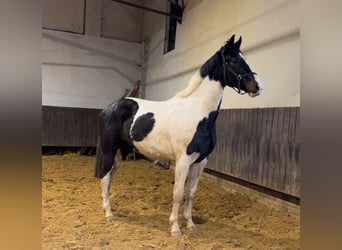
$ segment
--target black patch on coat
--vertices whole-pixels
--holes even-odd
[[[218,109],[217,111],[213,111],[209,114],[208,118],[204,118],[199,122],[195,133],[190,143],[187,147],[186,153],[189,155],[193,153],[199,153],[200,155],[196,160],[194,163],[198,163],[200,162],[208,156],[213,150],[215,146],[216,142],[216,129],[215,124],[218,114]]]
[[[153,117],[154,117],[154,114],[150,112],[147,113],[142,115],[137,118],[131,130],[131,136],[134,141],[142,141],[152,130],[154,126],[155,120]]]
[[[98,129],[99,133],[96,154],[95,177],[102,178],[111,170],[116,152],[119,148],[124,160],[128,153],[132,151],[131,141],[128,140],[129,136],[125,135],[128,132],[123,128],[127,126],[130,127],[132,120],[138,109],[138,105],[135,101],[128,99],[123,98],[111,104],[100,113],[99,118],[99,125]]]
[[[223,65],[222,56],[219,54],[222,53],[218,51],[209,59],[201,66],[200,70],[200,74],[202,78],[205,78],[207,75],[211,81],[212,80],[218,81],[222,84],[224,82],[223,69],[222,63]]]

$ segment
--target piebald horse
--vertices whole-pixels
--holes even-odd
[[[233,35],[211,58],[207,60],[191,78],[187,87],[168,100],[159,102],[127,97],[112,103],[100,113],[99,132],[99,137],[96,157],[95,176],[101,179],[103,206],[107,220],[111,221],[113,217],[109,200],[109,190],[112,176],[118,168],[117,150],[120,149],[123,160],[127,155],[130,147],[136,148],[140,153],[153,160],[175,160],[175,175],[173,193],[173,202],[172,211],[169,219],[171,236],[178,236],[182,235],[178,222],[178,210],[184,194],[186,179],[188,196],[185,203],[184,216],[189,230],[195,230],[195,225],[192,219],[192,213],[193,201],[200,176],[207,163],[207,158],[214,148],[216,141],[216,135],[215,122],[219,112],[224,87],[229,86],[241,95],[247,93],[251,98],[260,94],[262,90],[262,85],[256,73],[252,71],[245,58],[240,50],[241,36],[236,43]]]

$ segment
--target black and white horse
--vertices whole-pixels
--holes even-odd
[[[124,160],[131,147],[135,147],[140,153],[153,160],[174,160],[176,164],[173,194],[173,205],[169,221],[171,228],[171,235],[180,237],[181,233],[178,222],[178,210],[183,197],[186,179],[188,177],[187,188],[188,195],[184,211],[184,217],[187,222],[187,227],[190,231],[195,229],[195,225],[192,220],[192,211],[193,201],[200,175],[207,163],[207,158],[215,146],[216,138],[215,122],[219,112],[224,87],[229,86],[241,94],[248,93],[249,96],[254,97],[260,94],[262,90],[261,82],[257,76],[251,69],[240,50],[241,36],[235,44],[233,35],[214,55],[201,66],[200,70],[193,75],[187,87],[168,100],[159,102],[127,97],[114,102],[100,113],[99,138],[96,159],[95,176],[101,179],[103,206],[107,220],[111,221],[113,217],[109,200],[109,191],[112,175],[118,168],[116,153],[119,148]]]

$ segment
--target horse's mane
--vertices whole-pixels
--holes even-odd
[[[213,56],[204,63],[201,67],[191,78],[187,87],[183,90],[179,92],[174,96],[177,97],[187,97],[193,93],[198,87],[206,76],[208,76],[210,80],[221,81],[222,81],[222,70],[216,66],[219,64],[219,52],[216,52]]]
[[[198,70],[191,78],[187,87],[176,94],[175,97],[179,97],[182,98],[187,97],[193,93],[197,88],[199,86],[203,79],[200,74]]]

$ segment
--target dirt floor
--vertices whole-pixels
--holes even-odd
[[[160,167],[144,160],[126,162],[118,171],[113,179],[110,198],[114,217],[114,222],[107,222],[104,217],[100,186],[100,181],[93,176],[95,157],[89,156],[42,156],[42,249],[192,249],[263,249],[299,249],[300,230],[299,223],[299,218],[264,206],[250,200],[247,196],[236,193],[231,193],[215,187],[203,180],[200,181],[193,209],[194,222],[197,223],[197,232],[191,232],[187,231],[182,219],[182,205],[180,211],[180,219],[183,236],[179,238],[170,237],[168,221],[172,206],[173,170]]]

